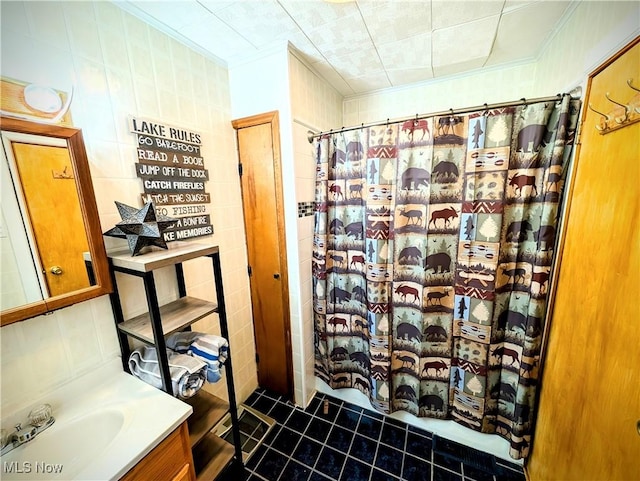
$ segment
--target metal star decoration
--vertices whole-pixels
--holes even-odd
[[[147,246],[156,246],[166,249],[168,248],[163,236],[164,231],[174,225],[178,219],[156,214],[154,206],[152,202],[147,203],[140,209],[115,201],[115,203],[122,219],[116,226],[102,235],[127,239],[129,248],[133,256],[139,254],[141,249]]]

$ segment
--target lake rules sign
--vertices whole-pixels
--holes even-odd
[[[210,215],[206,214],[206,204],[210,203],[210,194],[205,191],[205,182],[210,179],[201,152],[201,137],[199,133],[146,119],[129,117],[129,130],[137,135],[137,155],[136,174],[142,180],[144,192],[141,196],[143,203],[153,202],[158,213],[177,218],[177,223],[163,233],[165,242],[181,240],[213,234],[213,228],[210,222]]]

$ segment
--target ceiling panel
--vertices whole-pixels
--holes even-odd
[[[158,1],[125,0],[114,3],[181,41],[231,66],[290,43],[324,79],[345,96],[387,87],[404,85],[439,77],[461,74],[465,71],[510,64],[535,58],[553,33],[554,29],[572,9],[578,0],[557,1],[535,0],[483,0],[475,1],[441,0],[355,0],[340,4],[322,0],[204,0]]]

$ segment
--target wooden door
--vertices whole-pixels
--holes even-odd
[[[256,347],[259,385],[288,397],[292,395],[292,370],[285,235],[279,140],[278,117],[276,112],[234,121],[233,125],[237,130],[245,227],[247,238],[247,246]]]
[[[530,481],[567,480],[640,480],[640,389],[640,233],[640,122],[627,125],[603,136],[595,129],[602,117],[588,109],[581,128],[581,144],[577,160],[560,266],[540,393],[539,409],[531,457],[526,468]],[[592,75],[585,104],[607,113],[617,107],[605,98],[605,94],[624,104],[635,97],[636,107],[640,108],[640,96],[626,84],[628,78],[640,88],[640,44],[636,44]]]
[[[90,285],[83,256],[89,249],[69,152],[67,148],[18,142],[12,142],[12,150],[19,176],[28,215],[47,286],[49,296],[55,296],[91,286]],[[46,197],[40,194],[47,192]]]

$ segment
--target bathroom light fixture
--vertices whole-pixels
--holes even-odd
[[[26,104],[32,108],[41,112],[52,114],[57,112],[61,109],[63,104],[60,95],[52,88],[36,84],[29,84],[24,89],[24,96]]]

